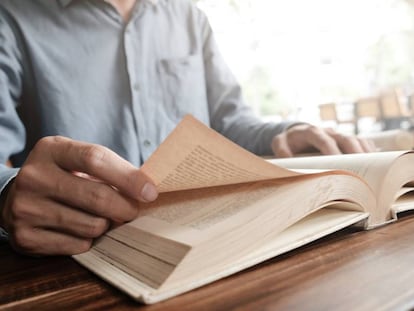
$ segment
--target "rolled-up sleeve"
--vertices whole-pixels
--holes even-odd
[[[13,29],[12,22],[5,13],[0,10],[0,195],[6,185],[17,173],[18,168],[10,168],[5,165],[7,160],[24,148],[25,138],[25,132],[24,127],[16,111],[17,106],[22,93],[22,81],[21,42],[17,42],[16,31]]]
[[[242,93],[241,87],[223,59],[219,51],[211,28],[207,20],[201,12],[202,25],[204,41],[203,51],[205,66],[205,70],[209,108],[211,127],[224,135],[243,147],[259,155],[268,155],[272,154],[271,145],[272,138],[276,135],[282,132],[294,123],[289,122],[273,123],[264,122],[254,114],[251,108],[245,104]]]

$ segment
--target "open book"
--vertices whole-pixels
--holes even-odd
[[[414,200],[410,199],[411,183],[414,179],[414,154],[409,152],[378,153],[331,157],[316,157],[311,166],[306,163],[312,158],[284,160],[272,163],[254,155],[236,145],[188,115],[140,169],[150,176],[161,193],[154,203],[140,205],[140,214],[135,220],[111,230],[95,242],[90,251],[74,256],[77,261],[98,275],[134,298],[145,303],[152,303],[172,297],[224,277],[327,235],[348,226],[354,225],[369,229],[395,220],[398,212],[414,208]]]
[[[410,130],[398,129],[393,129],[395,130],[390,130],[378,132],[370,133],[363,133],[357,136],[364,138],[372,140],[380,151],[388,151],[409,150],[414,149],[414,132]]]

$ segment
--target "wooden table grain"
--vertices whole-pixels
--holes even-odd
[[[141,305],[97,277],[68,257],[32,258],[16,254],[6,243],[0,244],[0,310],[181,310],[414,310],[414,214],[404,216],[398,222],[367,232],[363,232],[347,229],[311,244],[268,261],[244,271],[178,297],[150,306]]]

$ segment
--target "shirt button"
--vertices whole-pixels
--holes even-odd
[[[139,90],[140,92],[140,85],[137,83],[133,85],[133,89],[138,92]]]
[[[150,147],[151,146],[151,142],[149,140],[145,140],[143,143],[145,147]]]

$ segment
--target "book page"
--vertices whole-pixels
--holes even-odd
[[[396,215],[395,218],[397,218],[397,214],[400,213],[414,209],[414,187],[410,186],[406,186],[401,188],[401,190],[397,193],[395,202],[393,205],[393,210]]]
[[[296,182],[279,185],[272,185],[270,180],[267,185],[261,185],[269,188],[269,194],[240,210],[230,217],[221,219],[212,226],[203,226],[202,230],[208,233],[206,240],[192,251],[191,256],[187,258],[186,265],[177,267],[177,269],[168,281],[170,285],[181,280],[186,277],[191,277],[200,271],[206,272],[209,267],[213,268],[227,264],[231,265],[238,261],[241,257],[255,253],[261,245],[273,244],[281,232],[319,210],[331,208],[339,211],[335,217],[346,214],[356,217],[355,223],[367,218],[369,214],[364,212],[364,207],[375,201],[367,185],[360,180],[352,176],[328,174],[317,178],[301,179]],[[325,224],[318,222],[312,230],[318,233]],[[297,232],[302,239],[307,239],[306,232]],[[214,256],[206,256],[206,254],[214,254]]]
[[[185,274],[181,274],[179,280],[186,278],[190,279],[194,279],[194,275],[201,275],[195,279],[203,280],[212,276],[219,272],[220,274],[229,273],[229,270],[235,272],[248,267],[306,244],[319,238],[326,236],[343,228],[363,222],[367,219],[368,214],[350,209],[348,210],[343,210],[332,208],[325,208],[310,214],[298,222],[291,226],[280,232],[270,232],[262,239],[258,239],[253,235],[245,236],[244,239],[234,239],[231,244],[218,245],[213,249],[207,251],[215,256],[208,256],[208,259],[198,258],[202,262],[208,260],[216,260],[215,264],[209,265],[203,265],[203,269],[197,269],[194,267],[189,267]],[[228,253],[228,249],[235,249],[239,246],[239,250]],[[240,263],[243,267],[238,267]]]
[[[113,285],[122,290],[135,299],[148,303],[154,303],[180,294],[230,275],[293,249],[348,226],[354,224],[368,216],[366,214],[354,212],[348,212],[332,209],[325,209],[313,214],[312,214],[296,225],[285,231],[270,243],[262,243],[262,246],[245,256],[242,256],[233,262],[225,261],[218,265],[211,267],[205,267],[197,272],[200,274],[188,279],[182,279],[178,286],[170,288],[165,291],[156,291],[145,283],[135,278],[91,252],[73,256],[76,260]]]
[[[343,175],[336,171],[332,171],[307,178],[298,178],[278,179],[231,185],[165,193],[161,194],[157,200],[140,209],[137,219],[127,225],[141,229],[174,241],[193,246],[198,244],[207,239],[224,234],[230,231],[232,227],[256,221],[259,215],[270,214],[266,219],[276,218],[271,222],[277,230],[296,221],[311,211],[321,207],[321,204],[328,202],[338,205],[336,201],[356,201],[366,208],[375,204],[373,194],[365,183],[352,175]],[[339,183],[343,187],[336,187]]]
[[[233,217],[240,212],[248,208],[253,204],[260,200],[277,192],[282,192],[286,188],[277,180],[271,180],[252,183],[247,183],[217,187],[211,187],[189,191],[179,191],[160,196],[157,201],[147,205],[145,209],[140,209],[140,216],[149,216],[163,221],[173,225],[189,227],[199,231],[203,231],[220,222]]]
[[[370,228],[379,225],[390,220],[395,219],[396,215],[394,211],[394,205],[399,196],[399,193],[402,187],[412,184],[414,180],[414,167],[412,164],[414,160],[414,153],[409,151],[394,151],[392,152],[384,152],[327,156],[309,157],[289,159],[283,159],[269,160],[273,163],[290,168],[301,168],[303,167],[315,169],[342,169],[351,171],[362,177],[370,186],[376,195],[377,201],[376,208],[371,211]]]
[[[346,154],[326,156],[302,157],[283,159],[272,159],[268,162],[291,169],[338,169],[350,171],[362,177],[370,186],[376,194],[380,191],[383,181],[394,161],[403,155],[407,153],[407,151],[394,151],[392,152],[378,152],[358,154]]]
[[[232,223],[228,225],[224,225],[223,231],[230,230],[230,227],[237,224],[237,220],[238,215],[248,209],[254,209],[253,205],[257,202],[269,196],[274,196],[276,192],[283,194],[286,188],[281,180],[236,184],[217,187],[210,187],[185,191],[177,191],[160,194],[159,198],[154,202],[147,204],[139,210],[139,215],[135,220],[115,230],[122,231],[126,227],[134,228],[146,231],[158,236],[184,244],[194,246],[211,237],[209,229],[219,224],[228,221]]]
[[[159,192],[164,192],[207,187],[263,180],[282,177],[295,176],[300,174],[271,164],[258,157],[237,145],[188,115],[181,122],[140,169],[153,180]]]

